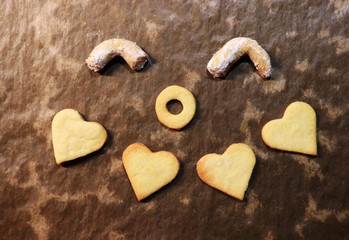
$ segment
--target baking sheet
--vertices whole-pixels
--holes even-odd
[[[134,1],[28,1],[0,1],[2,27],[0,31],[0,112],[0,239],[284,239],[348,239],[348,119],[348,54],[349,48],[348,19],[348,1],[272,1],[160,1],[156,0]],[[251,146],[256,154],[257,161],[244,201],[239,201],[211,188],[200,181],[195,170],[196,163],[203,155],[214,152],[222,153],[231,143],[243,142]],[[105,146],[99,151],[62,167],[55,164],[51,140],[51,122],[54,114],[65,108],[77,109],[88,121],[98,121],[107,129],[109,137]],[[174,153],[181,161],[181,170],[173,182],[141,203],[137,202],[121,162],[122,152],[130,143],[141,142],[154,151],[165,150]],[[288,104],[298,100],[308,102],[317,112],[318,157],[273,150],[265,146],[259,133],[266,122],[281,117]],[[262,80],[247,57],[238,62],[224,79],[215,80],[206,72],[206,65],[212,55],[230,39],[239,36],[255,38],[271,56],[273,71],[271,80]],[[100,74],[91,73],[83,62],[98,43],[110,38],[125,38],[138,43],[151,57],[151,62],[141,72],[133,72],[122,59],[116,59]],[[196,114],[192,122],[180,132],[171,130],[158,123],[154,109],[156,96],[166,87],[174,84],[182,86],[193,92],[198,104]]]

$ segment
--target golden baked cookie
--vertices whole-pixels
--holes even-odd
[[[263,78],[269,78],[271,74],[271,63],[270,58],[267,52],[254,40],[249,38],[242,37],[238,37],[232,39],[225,44],[220,50],[215,53],[208,63],[207,68],[210,73],[215,77],[224,77],[228,72],[231,66],[243,56],[248,55]]]
[[[196,103],[194,95],[191,92],[184,88],[176,85],[174,85],[166,88],[159,94],[156,100],[155,110],[159,121],[165,125],[170,128],[179,130],[185,126],[191,121],[194,116],[196,109]],[[179,114],[173,114],[168,111],[167,107],[167,103],[172,100],[177,100],[181,102],[183,109]]]
[[[53,146],[56,163],[60,165],[61,163],[75,159],[89,154],[100,149],[106,141],[107,137],[107,133],[103,126],[96,122],[86,122],[83,118],[78,111],[71,109],[64,109],[57,113],[53,119],[52,124],[52,136]]]
[[[153,153],[144,145],[140,143],[134,143],[127,147],[122,156],[123,164],[136,196],[139,201],[147,197],[172,181],[176,176],[179,170],[180,166],[178,159],[171,153],[166,151],[162,151]]]
[[[273,120],[267,123],[263,128],[261,133],[264,143],[270,147],[276,149],[307,154],[312,155],[317,155],[316,125],[316,114],[313,108],[308,104],[304,102],[294,102],[287,107],[285,111],[284,116],[280,119]]]
[[[211,186],[223,192],[240,200],[243,200],[245,192],[247,189],[248,185],[256,160],[255,156],[251,148],[245,144],[239,143],[230,145],[226,151],[221,155],[213,153],[204,156],[197,162],[197,172],[201,180]]]
[[[125,39],[117,39],[113,38],[115,39],[110,39],[105,41],[101,43],[95,47],[86,61],[88,67],[92,70],[96,72],[102,70],[106,66],[108,62],[116,56],[121,56],[126,61],[130,68],[136,71],[141,70],[144,66],[148,59],[148,55],[135,43]]]

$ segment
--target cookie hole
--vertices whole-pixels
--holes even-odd
[[[181,102],[177,100],[172,100],[167,103],[167,108],[169,112],[175,115],[176,115],[182,112],[183,108],[183,106]]]

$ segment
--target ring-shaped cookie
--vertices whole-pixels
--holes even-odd
[[[179,130],[185,126],[191,121],[194,116],[196,109],[196,103],[194,95],[191,92],[184,88],[176,85],[172,85],[164,89],[158,96],[156,100],[155,110],[159,121],[166,126],[172,129]],[[177,100],[181,102],[183,109],[179,114],[173,114],[168,111],[167,107],[167,103],[172,100]]]

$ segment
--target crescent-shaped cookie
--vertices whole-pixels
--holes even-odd
[[[95,47],[86,61],[88,67],[92,70],[96,72],[100,71],[106,66],[108,62],[116,56],[121,56],[134,71],[141,70],[144,66],[148,59],[148,55],[135,43],[125,39],[114,39],[116,38],[104,41]]]
[[[226,43],[219,51],[217,51],[208,63],[207,68],[210,73],[215,77],[224,77],[228,72],[231,66],[243,56],[248,55],[263,78],[269,78],[271,74],[271,63],[270,58],[268,54],[255,40],[249,38],[241,37],[237,37],[239,38],[234,38]]]

